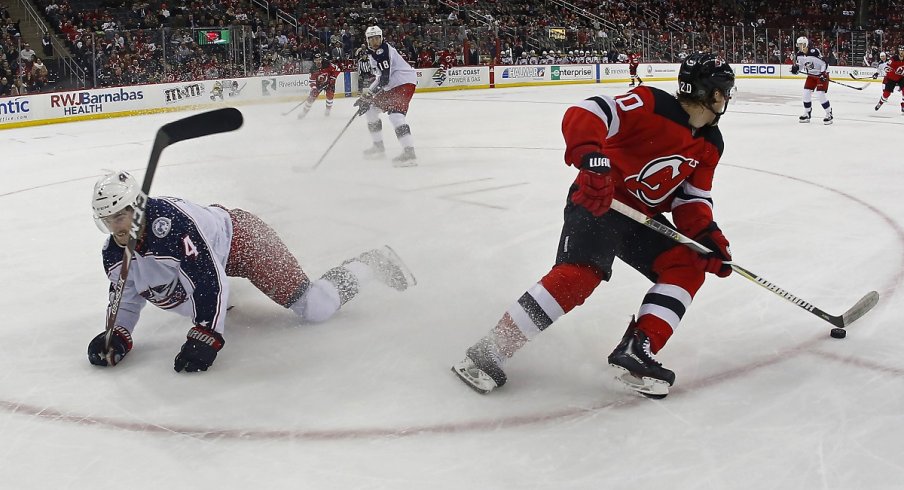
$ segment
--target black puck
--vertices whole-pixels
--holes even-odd
[[[846,336],[846,330],[842,328],[833,328],[830,334],[832,338],[841,339],[845,338]]]

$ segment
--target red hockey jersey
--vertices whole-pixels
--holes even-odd
[[[614,98],[604,95],[589,98],[568,109],[561,124],[566,143],[565,163],[579,167],[584,155],[590,152],[599,152],[610,158],[615,188],[615,198],[651,216],[663,212],[672,212],[677,228],[686,235],[695,236],[713,221],[711,191],[714,173],[724,147],[722,136],[717,125],[695,129],[689,125],[689,117],[675,97],[664,91],[652,87],[642,86]]]
[[[312,91],[321,91],[325,90],[331,92],[335,90],[336,79],[341,73],[336,66],[329,62],[326,67],[322,67],[311,72],[309,83]]]

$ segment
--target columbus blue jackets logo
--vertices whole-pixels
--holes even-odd
[[[671,155],[656,159],[648,163],[636,174],[625,178],[625,185],[629,192],[650,207],[654,207],[665,201],[686,179],[692,172],[699,162],[679,155]]]
[[[166,217],[159,217],[154,220],[151,227],[154,235],[159,238],[163,238],[168,235],[171,229],[171,220]]]
[[[154,286],[140,293],[141,296],[156,306],[162,309],[168,309],[173,308],[185,302],[188,295],[186,290],[178,280],[173,280],[170,284]]]

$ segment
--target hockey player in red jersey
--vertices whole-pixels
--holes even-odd
[[[450,43],[448,48],[441,50],[437,55],[437,59],[440,67],[444,70],[448,70],[456,65],[456,57],[454,49],[454,44]]]
[[[902,89],[902,95],[901,110],[904,115],[904,45],[898,47],[898,54],[894,55],[888,63],[887,71],[883,79],[883,92],[881,97],[874,109],[878,111],[883,104],[888,101],[888,98],[897,86]]]
[[[132,337],[142,308],[149,302],[160,308],[188,317],[192,326],[174,362],[175,371],[207,371],[225,343],[225,326],[230,287],[228,277],[244,277],[277,304],[291,310],[305,322],[321,322],[327,320],[356,295],[365,282],[376,279],[401,292],[409,286],[409,278],[404,267],[389,247],[371,250],[330,269],[318,279],[310,279],[275,231],[254,214],[240,209],[227,209],[219,205],[206,206],[173,197],[146,198],[145,217],[117,311],[109,351],[105,351],[106,332],[101,332],[89,342],[87,355],[90,363],[99,366],[115,365],[133,349]],[[108,235],[102,254],[104,268],[110,282],[111,300],[123,265],[125,247],[129,240],[134,206],[141,195],[141,186],[129,173],[119,170],[101,177],[95,184],[92,205],[97,226]]]
[[[335,92],[336,81],[340,74],[339,69],[320,53],[315,53],[313,61],[313,65],[309,83],[310,89],[310,93],[298,118],[301,119],[305,117],[311,109],[313,104],[319,96],[321,92],[325,92],[326,98],[326,104],[325,115],[329,115],[332,108]]]
[[[633,87],[635,84],[635,78],[640,86],[643,82],[637,73],[641,58],[640,53],[634,53],[630,55],[628,62],[629,64],[629,72],[631,80],[629,87]]]
[[[729,243],[714,220],[711,192],[714,173],[723,150],[723,139],[717,122],[726,111],[734,85],[734,73],[727,63],[711,54],[692,54],[680,65],[677,96],[644,85],[618,97],[594,96],[567,109],[561,126],[566,143],[565,162],[579,170],[569,190],[555,266],[511,305],[488,334],[466,350],[466,358],[451,368],[462,381],[480,393],[490,392],[507,382],[502,365],[530,340],[587,299],[602,281],[609,281],[616,256],[654,283],[642,300],[636,320],[632,318],[620,343],[608,357],[609,364],[625,373],[619,379],[638,393],[657,398],[665,397],[676,376],[653,357],[667,343],[703,282],[706,271],[725,278],[731,273]],[[660,222],[669,223],[663,213],[670,212],[678,230],[716,252],[704,257],[635,221],[609,209],[613,197]]]

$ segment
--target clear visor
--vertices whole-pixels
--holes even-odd
[[[133,210],[130,206],[110,215],[103,217],[95,217],[95,223],[100,231],[106,233],[113,233],[117,230],[127,229],[130,226]]]

